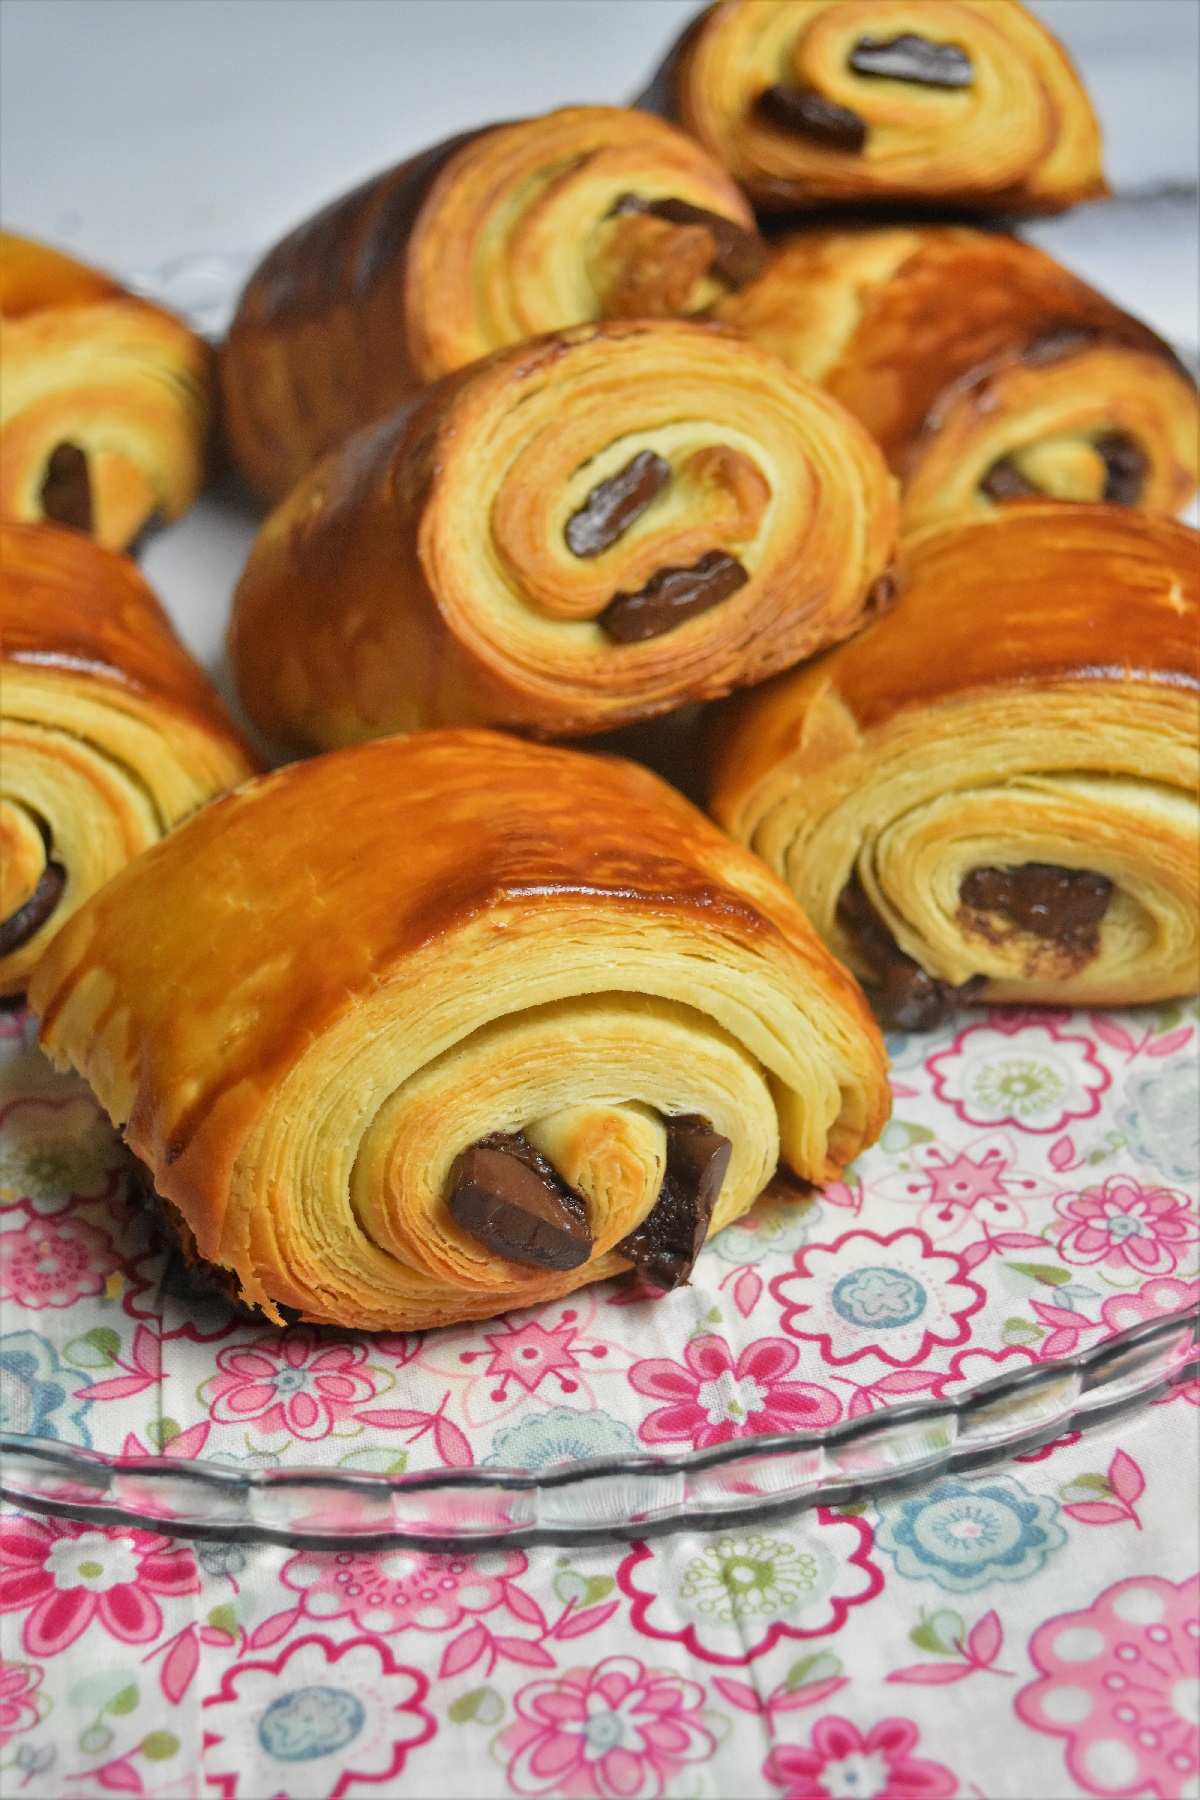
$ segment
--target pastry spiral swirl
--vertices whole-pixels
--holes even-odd
[[[868,434],[820,390],[787,374],[772,357],[711,324],[620,322],[580,327],[504,352],[438,383],[415,405],[357,436],[317,468],[264,523],[236,594],[229,643],[235,678],[250,715],[269,735],[327,748],[429,725],[499,724],[549,736],[598,731],[752,683],[858,628],[891,556],[897,514],[891,481]]]
[[[986,1000],[1125,1005],[1178,996],[1196,986],[1198,941],[1196,704],[1199,685],[1197,533],[1173,521],[1105,505],[1023,501],[979,519],[946,523],[912,540],[908,585],[894,611],[851,643],[731,705],[716,752],[712,807],[718,819],[786,879],[825,942],[863,977],[883,985],[889,1011],[909,1028],[936,1022],[961,988]]]
[[[742,184],[757,206],[771,211],[810,207],[827,202],[904,199],[1028,213],[1049,213],[1105,192],[1098,128],[1086,92],[1060,43],[1016,0],[719,0],[696,19],[669,54],[640,103],[682,124]]]
[[[174,635],[166,615],[130,560],[60,526],[7,524],[0,528],[0,748],[0,993],[21,992],[40,953],[79,906],[130,860],[215,793],[246,778],[256,767],[207,678]]]
[[[496,1314],[628,1269],[670,1175],[672,1122],[725,1143],[709,1194],[712,1230],[742,1214],[782,1162],[807,1181],[828,1179],[881,1129],[889,1105],[881,1040],[856,986],[819,943],[784,888],[665,784],[637,766],[472,730],[383,741],[286,767],[218,800],[113,882],[57,938],[30,991],[48,1052],[86,1075],[206,1260],[234,1274],[244,1300],[351,1327],[407,1329]],[[480,1221],[460,1204],[481,1159],[518,1139],[526,1164],[542,1159],[571,1196],[583,1252],[542,1265],[488,1248]]]
[[[372,180],[298,228],[272,250],[248,282],[223,351],[222,373],[229,438],[243,471],[262,496],[277,500],[323,455],[364,424],[390,411],[422,386],[492,351],[552,330],[604,317],[671,317],[699,311],[756,273],[765,253],[746,200],[717,164],[688,137],[659,119],[614,107],[574,107],[456,137]]]
[[[761,277],[719,307],[718,314],[800,374],[820,383],[867,426],[902,483],[902,515],[906,530],[1041,492],[1054,498],[1111,501],[1174,515],[1195,493],[1200,419],[1195,381],[1163,340],[1040,250],[1015,238],[954,227],[814,231],[781,240]]]
[[[213,388],[212,352],[174,315],[130,293],[108,277],[41,244],[5,233],[0,237],[0,516],[27,522],[50,520],[94,535],[101,544],[121,550],[130,544],[155,514],[170,522],[189,509],[201,486]]]

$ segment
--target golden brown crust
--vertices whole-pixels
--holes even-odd
[[[690,25],[660,68],[642,103],[679,122],[722,162],[762,209],[776,211],[818,206],[830,201],[913,200],[1025,213],[1053,212],[1105,192],[1098,125],[1083,87],[1061,44],[1016,0],[762,0],[718,0]],[[887,44],[907,34],[966,53],[972,77],[965,87],[945,87],[857,72],[849,60],[861,41]],[[864,140],[857,146],[784,129],[761,110],[760,95],[779,87],[813,96],[849,114],[842,127],[858,122]]]
[[[1125,1004],[1188,992],[1196,974],[1196,696],[1199,686],[1197,534],[1178,523],[1114,507],[1023,501],[992,515],[929,529],[910,542],[909,583],[894,612],[848,644],[729,706],[714,747],[713,813],[787,879],[827,943],[864,974],[869,968],[836,912],[842,889],[855,875],[903,951],[934,977],[958,985],[977,973],[988,977],[984,998]],[[1030,862],[1099,872],[1117,889],[1094,956],[1082,967],[1055,966],[1026,940],[988,945],[957,903],[960,882],[974,867],[1019,867]]]
[[[170,521],[188,509],[200,489],[212,403],[213,357],[209,347],[172,314],[128,292],[109,277],[37,242],[0,233],[0,331],[2,338],[3,389],[0,398],[0,512],[6,518],[31,522],[53,519],[93,533],[100,543],[119,549],[129,545],[155,513]],[[55,486],[56,456],[64,451],[76,462],[68,501]]]
[[[406,411],[358,436],[301,484],[265,523],[237,591],[229,641],[235,677],[250,715],[270,734],[326,748],[427,725],[493,723],[554,736],[600,730],[760,679],[856,629],[892,553],[896,506],[882,461],[865,433],[820,391],[785,374],[771,358],[712,325],[612,322],[539,339],[447,378]],[[739,559],[749,579],[732,597],[644,642],[614,643],[598,620],[617,593],[637,593],[663,568],[691,567],[709,551]],[[647,448],[669,464],[670,480],[656,500],[601,554],[576,556],[566,542],[565,525],[595,485]]]
[[[718,315],[802,374],[820,382],[868,428],[904,485],[904,517],[909,530],[953,513],[991,510],[989,479],[998,462],[1061,488],[1055,498],[1101,498],[1112,478],[1095,446],[1125,440],[1144,466],[1129,501],[1166,514],[1177,514],[1196,490],[1199,419],[1195,382],[1162,339],[1038,249],[1011,237],[952,227],[818,231],[783,239],[759,279],[718,307]]]
[[[305,223],[272,250],[248,283],[223,351],[222,372],[228,431],[238,463],[259,493],[277,500],[323,455],[358,428],[390,411],[426,384],[490,352],[544,332],[609,315],[667,316],[700,310],[729,285],[711,272],[715,242],[695,226],[610,215],[620,197],[684,200],[753,233],[754,216],[734,184],[691,139],[658,119],[615,107],[575,107],[460,135],[381,175]]]
[[[38,955],[71,912],[110,875],[208,797],[254,772],[257,761],[233,724],[206,675],[180,643],[161,607],[131,560],[63,527],[9,523],[0,528],[0,612],[4,757],[0,827],[8,856],[2,917],[5,922],[32,898],[48,862],[63,868],[67,882],[61,897],[40,927],[0,956],[0,992],[20,991]]]
[[[578,1105],[611,1113],[701,1111],[721,1123],[732,1105],[745,1111],[718,1223],[748,1206],[781,1155],[806,1179],[822,1179],[878,1134],[888,1106],[882,1046],[857,988],[820,946],[784,888],[649,772],[620,761],[540,748],[489,733],[460,731],[393,739],[290,766],[217,801],[124,874],[69,925],[40,966],[31,994],[49,1051],[84,1072],[167,1198],[184,1215],[203,1257],[236,1271],[247,1298],[351,1325],[406,1328],[494,1312],[557,1294],[623,1267],[606,1249],[631,1224],[602,1192],[590,1196],[598,1251],[585,1267],[558,1277],[484,1253],[447,1218],[443,1189],[454,1156],[488,1131],[541,1126],[544,1144],[562,1142],[551,1122]]]

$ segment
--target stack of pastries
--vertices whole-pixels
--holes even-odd
[[[98,322],[90,351],[57,351],[4,431],[6,540],[32,601],[4,642],[15,781],[5,789],[0,979],[28,992],[49,1054],[84,1073],[139,1159],[188,1262],[263,1315],[394,1331],[495,1315],[631,1269],[661,1293],[685,1284],[706,1235],[743,1214],[768,1185],[799,1195],[833,1177],[881,1131],[889,1107],[883,1042],[860,980],[886,1021],[915,1031],[980,1001],[1114,1005],[1186,993],[1197,971],[1197,535],[1174,520],[1197,487],[1196,385],[1167,343],[1012,232],[1012,221],[1104,194],[1099,128],[1063,47],[1017,0],[716,0],[684,32],[635,110],[583,105],[461,134],[388,170],[290,232],[250,277],[219,357],[226,449],[268,512],[233,600],[228,656],[245,713],[295,761],[255,777],[250,755],[119,547],[146,518],[109,500],[122,407],[94,431],[74,369],[116,367]],[[26,245],[4,290],[9,332],[55,303],[81,343],[90,314],[145,306],[96,273]],[[713,824],[650,768],[553,743],[685,714],[706,763]],[[175,386],[195,402],[153,504],[193,490],[206,408],[202,352]]]

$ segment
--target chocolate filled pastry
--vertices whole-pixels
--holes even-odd
[[[497,349],[560,328],[606,317],[672,317],[699,312],[755,275],[766,256],[751,209],[736,185],[697,143],[664,122],[624,108],[573,107],[455,137],[368,182],[289,234],[250,276],[221,359],[228,432],[235,455],[251,484],[267,499],[279,499],[326,452],[430,382]]]
[[[1039,494],[1069,500],[1104,500],[1174,515],[1195,493],[1200,422],[1195,381],[1163,340],[1040,250],[1013,237],[954,227],[814,231],[781,240],[761,277],[717,308],[720,315],[799,374],[820,383],[868,427],[902,484],[905,529]]]
[[[1018,0],[720,0],[698,16],[673,47],[639,104],[680,123],[739,181],[759,208],[771,211],[810,208],[831,202],[902,201],[1033,214],[1050,213],[1105,193],[1099,130],[1088,97],[1061,44]]]
[[[0,994],[21,993],[38,956],[77,907],[127,863],[210,797],[253,773],[255,765],[206,675],[177,639],[161,607],[131,561],[62,526],[3,524],[0,535]]]
[[[1106,193],[1098,128],[1085,90],[1058,40],[1015,0],[720,0],[691,22],[638,103],[679,123],[726,167],[760,208],[775,212],[840,202],[910,202],[1012,212],[1054,212]]]
[[[825,942],[880,994],[884,1012],[906,1030],[936,1025],[967,1000],[1121,1006],[1193,992],[1198,975],[1197,696],[1200,685],[1197,533],[1177,522],[1112,506],[1024,500],[979,518],[934,527],[912,540],[908,584],[894,610],[856,639],[730,706],[714,741],[713,812],[787,881]]]
[[[492,723],[548,736],[596,732],[752,683],[853,632],[882,597],[897,523],[893,484],[869,435],[820,389],[791,376],[772,357],[712,324],[622,321],[582,327],[503,352],[441,381],[409,408],[356,436],[301,483],[265,522],[236,593],[228,647],[239,690],[251,717],[271,736],[325,749],[424,726]]]
[[[213,391],[212,351],[178,317],[130,293],[109,277],[35,241],[0,233],[0,515],[13,520],[64,524],[118,550],[131,544],[152,520],[173,521],[190,507],[201,486]]]
[[[66,926],[40,964],[29,995],[49,1054],[84,1074],[179,1219],[193,1255],[232,1275],[243,1302],[354,1328],[406,1330],[497,1314],[633,1269],[665,1291],[684,1283],[705,1237],[743,1214],[781,1166],[803,1182],[829,1180],[881,1130],[889,1103],[881,1038],[856,984],[819,943],[786,888],[657,777],[634,765],[480,731],[444,731],[373,743],[286,767],[217,800],[118,877]]]

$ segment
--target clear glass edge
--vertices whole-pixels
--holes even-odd
[[[364,1548],[498,1548],[658,1535],[701,1526],[709,1530],[787,1509],[853,1503],[888,1489],[1002,1460],[1150,1401],[1200,1371],[1200,1305],[1136,1324],[1071,1358],[1028,1364],[940,1401],[903,1402],[814,1433],[772,1434],[687,1453],[588,1460],[532,1471],[479,1466],[396,1475],[311,1468],[240,1470],[202,1460],[114,1456],[24,1434],[0,1433],[0,1456],[25,1466],[0,1468],[0,1496],[21,1508],[104,1524],[150,1525],[166,1535],[320,1549],[351,1541]]]

